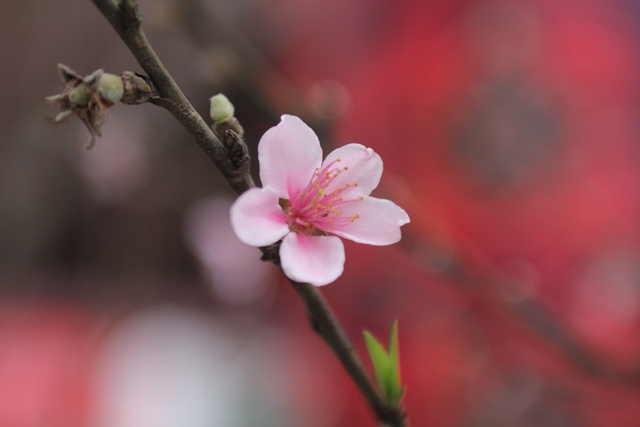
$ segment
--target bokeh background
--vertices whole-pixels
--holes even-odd
[[[384,339],[391,321],[398,317],[406,404],[413,426],[638,426],[640,418],[640,3],[633,0],[227,0],[140,0],[145,31],[163,61],[196,108],[206,117],[208,97],[222,91],[232,100],[254,154],[259,137],[284,113],[297,114],[317,130],[327,150],[354,141],[374,148],[385,160],[385,174],[376,195],[394,200],[409,212],[413,223],[403,228],[404,241],[391,247],[366,247],[347,243],[346,273],[323,291],[361,351],[363,328]],[[332,354],[308,326],[302,305],[275,267],[259,262],[259,251],[239,244],[229,227],[228,210],[235,197],[205,155],[167,112],[152,105],[114,107],[94,150],[81,149],[90,136],[78,119],[53,127],[43,116],[57,113],[43,99],[62,90],[55,64],[62,62],[84,75],[101,68],[113,73],[141,69],[89,0],[25,1],[0,3],[0,426],[192,427],[297,426],[314,427],[375,426],[372,415]]]

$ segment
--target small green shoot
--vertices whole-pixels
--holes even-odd
[[[399,356],[398,335],[398,323],[397,319],[391,325],[389,340],[388,352],[383,346],[372,334],[367,331],[363,332],[367,349],[375,371],[378,386],[385,400],[390,407],[395,408],[399,407],[404,391],[401,385]]]

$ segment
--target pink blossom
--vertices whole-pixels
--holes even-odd
[[[243,243],[258,247],[272,244],[282,239],[280,250],[281,265],[285,274],[293,280],[320,286],[333,282],[342,274],[345,260],[344,246],[338,236],[360,243],[375,245],[388,245],[398,242],[401,237],[400,227],[410,221],[407,213],[393,202],[368,196],[379,183],[383,169],[382,159],[372,149],[354,143],[343,146],[330,153],[323,163],[321,146],[313,130],[296,116],[284,115],[278,125],[268,130],[260,140],[258,148],[262,188],[253,188],[241,195],[231,208],[231,221],[235,232]]]

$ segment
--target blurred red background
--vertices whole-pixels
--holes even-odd
[[[318,130],[326,149],[356,141],[376,149],[386,163],[379,193],[405,207],[412,219],[400,244],[381,248],[348,244],[345,275],[323,290],[361,352],[363,328],[383,338],[391,321],[398,317],[406,406],[413,426],[635,426],[640,424],[640,232],[640,114],[640,8],[635,2],[594,0],[319,1],[261,0],[218,2],[140,1],[148,37],[188,97],[204,115],[210,95],[222,91],[233,101],[254,153],[259,136],[284,113],[297,114]],[[335,358],[308,326],[301,303],[274,267],[259,262],[259,252],[238,243],[228,226],[228,208],[234,196],[203,154],[167,113],[153,106],[115,106],[94,151],[80,149],[89,137],[78,120],[54,128],[41,119],[42,98],[61,90],[54,65],[61,61],[85,75],[100,67],[114,73],[140,69],[89,1],[3,4],[0,44],[4,100],[0,112],[0,426],[375,426],[373,417]]]

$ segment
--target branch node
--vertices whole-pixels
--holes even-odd
[[[260,249],[262,253],[261,261],[270,262],[274,263],[275,265],[280,266],[280,259],[279,255],[280,242],[275,243],[268,246],[262,247]]]
[[[121,78],[124,86],[124,95],[121,100],[122,103],[129,105],[136,105],[148,102],[150,102],[152,98],[158,97],[158,92],[151,79],[141,74],[128,71],[126,71],[121,74]]]
[[[235,117],[231,117],[219,122],[215,122],[211,127],[215,135],[219,138],[223,145],[231,162],[235,168],[237,173],[243,174],[249,171],[250,164],[250,158],[248,148],[243,138],[244,130],[238,121]]]

